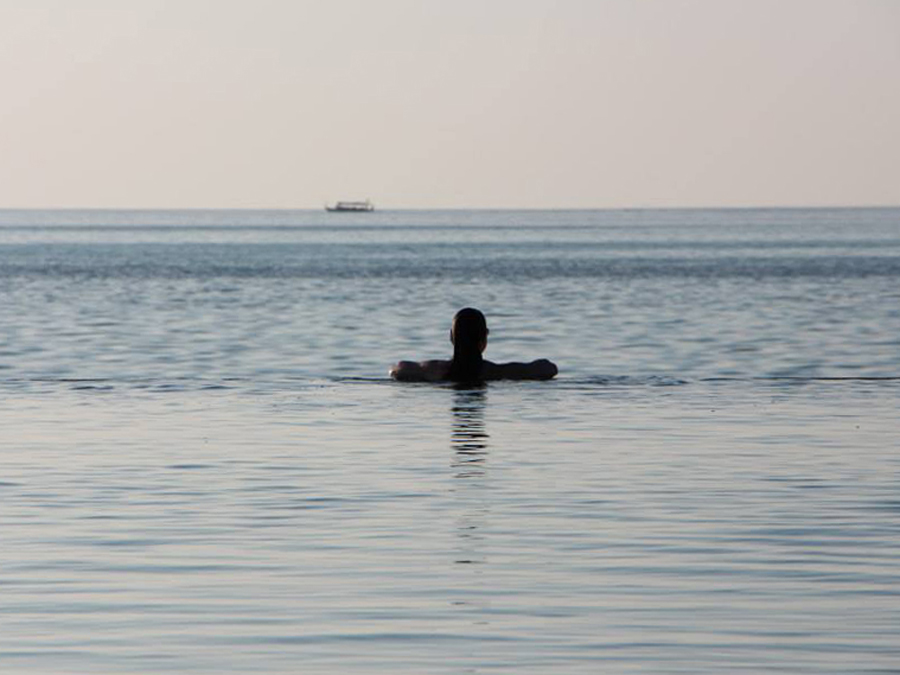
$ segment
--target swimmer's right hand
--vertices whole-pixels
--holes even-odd
[[[551,379],[558,374],[558,369],[556,365],[547,359],[539,359],[531,363],[537,378],[545,379]]]

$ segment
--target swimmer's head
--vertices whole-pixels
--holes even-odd
[[[480,354],[486,347],[489,332],[484,315],[479,310],[472,308],[464,308],[454,316],[450,333],[450,339],[456,351],[476,351]]]

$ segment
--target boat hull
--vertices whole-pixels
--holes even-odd
[[[374,205],[367,201],[365,202],[338,202],[332,206],[333,205],[326,205],[325,209],[329,212],[369,212],[374,211]]]

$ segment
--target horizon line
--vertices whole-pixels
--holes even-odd
[[[864,209],[871,210],[900,208],[900,203],[895,204],[845,204],[823,205],[730,205],[621,206],[570,207],[566,206],[531,207],[514,207],[510,206],[496,207],[461,206],[405,207],[376,207],[375,212],[472,211],[505,211],[509,212],[522,211],[643,211],[704,210],[843,210]],[[253,211],[324,211],[323,207],[293,206],[224,207],[220,206],[161,207],[133,206],[50,206],[46,207],[32,206],[0,206],[0,212],[21,211],[218,211],[248,212]]]

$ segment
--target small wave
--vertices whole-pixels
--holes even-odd
[[[682,386],[690,384],[690,380],[666,375],[647,375],[643,376],[593,376],[569,379],[564,377],[554,380],[561,385],[600,387],[659,387]]]
[[[324,376],[315,377],[298,376],[267,378],[238,377],[204,378],[184,377],[162,378],[122,377],[32,377],[0,379],[0,390],[15,391],[51,391],[57,388],[87,394],[134,391],[154,394],[202,392],[215,393],[251,389],[258,392],[278,393],[347,385],[398,385],[388,376]],[[550,381],[519,381],[511,380],[490,382],[478,388],[529,387],[564,389],[656,388],[679,387],[694,384],[797,386],[832,383],[887,384],[900,382],[899,375],[817,376],[808,375],[712,376],[691,378],[672,375],[593,375],[568,377],[564,374]],[[438,389],[458,389],[458,385],[450,382],[437,382],[418,385]],[[410,387],[409,382],[400,386]]]
[[[804,383],[827,382],[891,382],[900,381],[900,376],[806,376],[772,375],[767,376],[727,377],[712,377],[702,378],[698,381],[705,382],[739,382],[746,381],[803,384]]]

